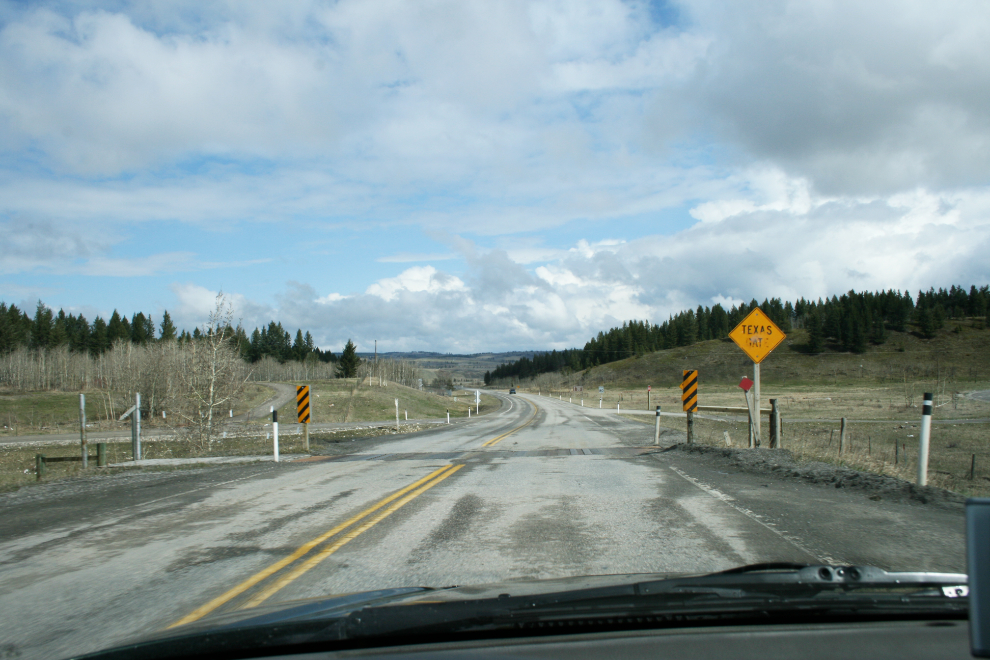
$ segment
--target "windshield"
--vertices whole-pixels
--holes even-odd
[[[959,597],[965,563],[964,497],[990,495],[990,273],[988,269],[988,26],[967,2],[912,6],[846,2],[458,2],[136,3],[0,1],[0,658],[58,658],[88,653],[187,625],[207,628],[305,599],[347,597],[304,610],[310,618],[451,587],[451,601],[636,584],[771,563],[820,581],[845,566],[943,575],[925,586],[941,598]],[[662,590],[644,603],[666,607],[764,597],[735,581],[717,598]],[[828,595],[849,602],[858,592],[842,586]]]

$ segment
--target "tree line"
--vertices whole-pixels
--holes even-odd
[[[802,298],[793,303],[776,298],[765,299],[761,305],[754,299],[726,310],[719,304],[681,311],[659,324],[647,321],[633,320],[599,333],[588,341],[582,349],[554,350],[500,365],[484,375],[486,385],[502,380],[519,380],[531,378],[543,373],[576,371],[646,353],[694,344],[701,341],[723,338],[757,306],[786,333],[795,327],[808,329],[808,340],[803,350],[812,354],[832,350],[862,353],[871,345],[882,345],[888,340],[888,331],[906,332],[912,324],[918,335],[931,340],[947,321],[965,318],[975,318],[985,327],[990,324],[987,313],[990,308],[990,286],[970,286],[968,290],[954,285],[947,289],[919,291],[916,300],[910,293],[897,290],[858,293],[852,290],[845,294],[815,301]]]
[[[90,323],[82,314],[74,315],[61,309],[56,313],[39,299],[33,318],[13,304],[0,303],[0,355],[6,355],[19,348],[35,350],[66,347],[73,353],[100,356],[120,342],[144,346],[152,343],[174,340],[181,344],[187,344],[204,338],[204,333],[198,326],[191,333],[185,330],[179,331],[167,310],[163,312],[160,323],[156,325],[151,315],[137,312],[130,319],[114,310],[108,321],[98,316]],[[226,337],[236,345],[242,358],[252,364],[268,356],[282,363],[293,361],[315,361],[337,364],[339,358],[333,352],[316,347],[311,332],[297,329],[294,337],[279,323],[272,321],[266,326],[254,329],[249,338],[242,326],[223,328]],[[354,354],[353,344],[349,340],[350,350],[341,374],[353,378],[359,361]]]

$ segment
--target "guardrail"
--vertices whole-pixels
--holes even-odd
[[[73,456],[47,457],[40,453],[36,455],[36,478],[39,482],[45,474],[47,464],[57,462],[82,462],[82,456]],[[89,454],[88,459],[97,461],[97,467],[107,467],[107,462],[106,447],[108,443],[96,443],[98,453],[94,456]]]

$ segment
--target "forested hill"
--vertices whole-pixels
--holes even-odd
[[[71,351],[99,355],[109,350],[114,343],[122,341],[137,344],[173,340],[186,343],[200,337],[201,331],[197,327],[190,333],[176,328],[168,312],[164,310],[160,324],[156,324],[149,313],[137,312],[129,319],[115,310],[107,322],[97,315],[91,323],[82,315],[67,314],[61,309],[56,313],[39,300],[33,318],[15,306],[0,302],[0,356],[21,347],[35,349],[67,346]],[[336,362],[336,356],[315,346],[311,333],[297,330],[294,338],[281,324],[273,321],[264,327],[255,329],[249,338],[242,327],[231,328],[230,333],[239,345],[242,357],[253,363],[268,355],[281,362],[314,359],[326,362]]]
[[[990,286],[968,288],[952,286],[948,289],[919,291],[916,300],[909,293],[896,290],[858,293],[854,291],[829,299],[813,301],[802,298],[793,303],[774,298],[759,303],[755,300],[725,310],[720,304],[683,311],[659,324],[635,320],[599,333],[580,348],[546,352],[501,365],[485,375],[485,384],[491,384],[504,379],[519,380],[554,371],[577,371],[640,354],[683,346],[706,340],[724,338],[757,305],[786,333],[796,326],[807,328],[809,337],[808,352],[816,354],[828,349],[859,353],[864,352],[869,344],[880,345],[887,342],[887,331],[905,332],[911,326],[921,337],[929,339],[951,319],[974,317],[983,319],[985,327],[990,324],[986,318],[990,300]]]

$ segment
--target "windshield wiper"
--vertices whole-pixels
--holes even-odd
[[[965,618],[968,612],[966,576],[958,573],[890,572],[867,566],[819,566],[777,563],[747,566],[719,573],[528,596],[506,596],[496,599],[426,603],[414,606],[390,606],[370,608],[350,614],[339,629],[346,639],[463,635],[485,635],[581,632],[593,629],[619,629],[721,624],[749,622],[774,623],[904,618]]]
[[[358,594],[351,609],[341,602],[294,605],[270,615],[211,628],[176,629],[169,636],[96,655],[103,659],[189,657],[214,653],[237,658],[263,654],[455,640],[673,627],[910,619],[959,619],[968,616],[967,575],[942,573],[897,573],[866,566],[819,566],[777,563],[752,565],[713,574],[638,581],[546,593],[512,595],[464,600],[444,598],[445,589],[428,590],[438,595],[427,600],[416,600],[424,589],[388,590],[362,606]]]

